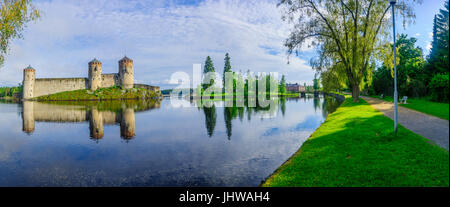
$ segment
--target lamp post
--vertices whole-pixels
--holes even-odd
[[[396,60],[396,42],[395,23],[395,8],[396,0],[390,0],[390,5],[392,8],[393,29],[393,40],[394,60],[394,130],[395,134],[397,134],[398,128],[398,98],[397,83],[397,79]]]

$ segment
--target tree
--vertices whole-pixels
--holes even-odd
[[[223,76],[222,80],[223,86],[223,90],[225,93],[225,84],[226,86],[225,79],[225,75],[227,72],[231,72],[231,67],[230,58],[228,53],[226,53],[224,60],[225,61],[224,68]]]
[[[397,53],[397,74],[399,94],[416,97],[425,95],[426,91],[425,83],[428,82],[424,69],[425,61],[423,57],[423,53],[421,48],[415,46],[417,39],[412,37],[410,38],[404,34],[400,34],[396,43]],[[385,95],[393,95],[393,84],[394,73],[392,51],[387,54],[385,54],[383,65],[375,71],[373,83],[375,93],[382,93]],[[392,48],[391,44],[388,48]]]
[[[285,75],[282,75],[282,76],[279,87],[279,93],[284,94],[286,93],[286,84]]]
[[[345,74],[347,81],[352,89],[353,102],[358,102],[361,88],[365,86],[365,81],[369,81],[371,75],[370,64],[374,64],[374,59],[378,49],[382,49],[381,45],[385,44],[390,30],[390,22],[387,16],[389,9],[389,2],[385,0],[368,0],[364,1],[352,0],[281,0],[279,5],[283,5],[286,10],[283,19],[294,25],[292,32],[285,43],[289,54],[296,53],[304,46],[310,47],[314,46],[318,48],[318,57],[311,59],[311,64],[313,68],[319,72],[330,70],[341,70],[336,72]],[[398,12],[402,15],[405,23],[415,17],[411,4],[403,0],[399,0],[396,7]],[[414,0],[410,2],[417,2]]]
[[[214,87],[215,83],[215,74],[214,76],[215,69],[211,58],[209,57],[211,56],[207,56],[204,67],[203,75],[204,74],[203,89],[206,89],[210,87]],[[208,82],[209,80],[209,83],[205,83]]]
[[[438,73],[449,73],[449,56],[448,58],[449,50],[449,1],[445,1],[445,8],[440,10],[439,14],[435,15],[433,25],[433,33],[432,48],[429,56],[428,61],[431,66],[430,70],[431,69],[433,74]]]
[[[313,87],[314,91],[316,91],[320,89],[319,83],[319,79],[317,77],[317,72],[314,76],[313,83]]]
[[[40,12],[31,4],[31,0],[0,0],[0,8],[1,6],[0,15],[0,67],[3,65],[5,56],[8,52],[10,43],[13,39],[18,38],[23,38],[21,33],[28,22],[36,20],[40,17]]]

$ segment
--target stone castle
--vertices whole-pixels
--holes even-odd
[[[23,78],[23,99],[29,99],[45,95],[68,91],[83,89],[97,90],[99,88],[105,88],[115,86],[120,86],[125,89],[136,87],[137,88],[143,88],[155,91],[156,92],[160,91],[159,87],[152,86],[141,84],[134,84],[133,60],[125,56],[125,57],[118,61],[118,73],[106,74],[102,74],[102,63],[96,59],[93,60],[88,63],[88,78],[36,78],[35,75],[36,74],[35,70],[30,66],[24,69]]]

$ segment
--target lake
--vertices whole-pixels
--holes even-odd
[[[296,152],[303,143],[323,122],[328,114],[334,111],[340,103],[332,97],[313,98],[309,96],[305,98],[278,99],[274,108],[237,107],[224,107],[224,102],[216,101],[209,107],[200,107],[197,101],[165,98],[161,100],[106,101],[102,102],[34,102],[12,103],[0,102],[0,186],[257,186],[292,155]],[[175,106],[171,103],[176,101],[184,106]]]

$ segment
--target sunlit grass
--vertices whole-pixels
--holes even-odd
[[[428,98],[408,98],[407,100],[407,104],[400,104],[400,106],[411,109],[431,115],[444,119],[449,120],[449,103],[443,103],[430,101]],[[383,100],[391,102],[395,102],[393,97],[384,97]],[[376,98],[380,98],[378,97],[374,96]]]
[[[313,133],[296,154],[284,164],[269,178],[265,182],[262,186],[449,186],[449,155],[448,151],[436,145],[430,143],[430,141],[400,126],[397,137],[393,133],[393,121],[386,117],[362,100],[358,103],[354,103],[348,97],[338,110],[330,115],[317,131]]]

